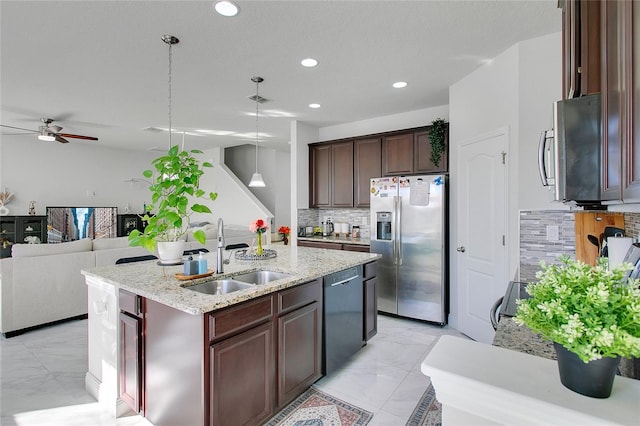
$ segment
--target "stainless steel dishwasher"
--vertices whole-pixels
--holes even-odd
[[[357,266],[324,277],[324,290],[323,343],[324,352],[323,361],[323,374],[329,374],[344,365],[347,360],[363,346],[363,291],[362,266]]]

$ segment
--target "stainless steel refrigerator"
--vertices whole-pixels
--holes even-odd
[[[371,252],[383,255],[378,264],[377,282],[378,286],[378,310],[400,316],[424,320],[446,325],[448,311],[447,240],[447,220],[446,175],[422,175],[403,177],[384,177],[371,179],[370,183],[371,191],[370,218],[371,234]]]

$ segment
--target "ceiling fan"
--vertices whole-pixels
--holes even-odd
[[[63,133],[59,133],[63,128],[60,126],[52,124],[55,120],[48,118],[40,118],[43,124],[36,130],[27,129],[5,125],[0,125],[2,127],[26,131],[31,133],[35,133],[38,135],[38,139],[46,141],[57,141],[61,143],[70,143],[66,138],[72,138],[86,140],[99,140],[95,137]]]

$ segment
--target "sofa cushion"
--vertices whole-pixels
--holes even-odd
[[[86,238],[76,241],[54,244],[14,244],[12,247],[12,257],[26,257],[45,256],[88,251],[92,251],[92,241],[90,238]]]
[[[97,239],[93,240],[93,251],[100,250],[119,248],[124,248],[129,247],[128,236],[112,238],[107,238]]]

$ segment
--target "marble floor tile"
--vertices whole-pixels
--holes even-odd
[[[134,414],[116,419],[104,412],[99,404],[86,392],[84,379],[87,368],[87,320],[78,320],[36,330],[8,339],[0,338],[0,424],[4,426],[113,426],[152,426],[146,419]],[[404,425],[430,382],[420,371],[420,364],[440,336],[447,334],[465,337],[454,329],[415,321],[380,315],[378,319],[378,334],[340,370],[319,380],[314,386],[340,399],[374,413],[371,426],[391,426]]]

